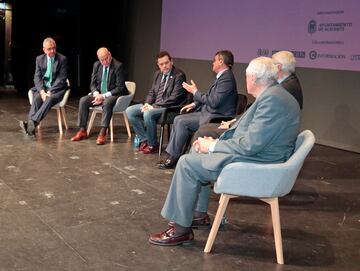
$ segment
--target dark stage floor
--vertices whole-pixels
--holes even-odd
[[[115,141],[99,147],[95,143],[97,129],[93,129],[91,139],[75,143],[68,140],[76,132],[77,100],[71,100],[67,109],[70,128],[63,136],[59,136],[55,111],[51,112],[43,122],[39,139],[35,141],[22,134],[18,125],[18,120],[25,119],[29,108],[27,99],[17,97],[12,90],[0,90],[0,160],[1,166],[0,189],[0,270],[175,270],[360,270],[360,154],[353,153],[322,146],[315,146],[305,163],[292,193],[280,200],[280,206],[285,262],[284,266],[277,266],[271,225],[270,208],[261,202],[245,198],[231,200],[227,215],[229,223],[218,235],[211,254],[205,255],[203,251],[209,231],[195,231],[195,245],[186,247],[159,247],[148,244],[148,233],[165,229],[166,221],[161,218],[160,213],[170,182],[173,170],[164,171],[156,168],[157,156],[137,154],[132,148],[132,142],[128,139],[121,115],[115,117]],[[211,200],[210,212],[212,218],[216,211],[219,196],[214,194]]]

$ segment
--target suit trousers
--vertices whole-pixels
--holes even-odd
[[[163,217],[184,227],[190,227],[192,222],[193,215],[195,210],[201,212],[207,212],[209,198],[210,192],[209,181],[215,182],[221,171],[221,169],[213,171],[204,168],[202,165],[208,159],[214,159],[212,154],[205,154],[192,153],[181,156],[178,162],[174,173],[169,191],[161,213]]]
[[[41,121],[47,114],[51,109],[51,108],[62,100],[66,90],[62,90],[57,92],[50,95],[50,97],[47,97],[45,101],[43,101],[39,92],[34,90],[33,95],[33,101],[28,115],[28,119],[40,123]]]
[[[200,126],[199,122],[201,114],[201,112],[193,112],[187,114],[176,116],[172,128],[169,142],[167,146],[166,151],[172,157],[177,159],[181,156],[187,143],[189,139],[193,134]]]
[[[141,112],[141,108],[144,104],[136,104],[131,106],[126,109],[126,114],[136,134],[140,138],[140,142],[146,141],[151,146],[158,146],[157,135],[157,121],[160,117],[165,108],[154,108],[145,112]]]
[[[81,98],[79,102],[78,124],[79,127],[82,128],[86,129],[89,115],[89,109],[94,106],[92,102],[94,98],[92,95],[86,95]],[[118,96],[109,96],[111,97],[106,97],[101,105],[103,110],[102,112],[101,127],[106,128],[108,128],[112,117],[113,111],[113,107],[115,106]]]
[[[215,139],[219,138],[221,134],[227,130],[228,129],[221,129],[217,128],[219,127],[221,123],[206,123],[208,124],[201,125],[194,135],[192,139],[192,144],[197,138],[201,137],[205,137],[205,136],[214,138]]]

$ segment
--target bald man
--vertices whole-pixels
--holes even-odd
[[[91,79],[90,87],[91,93],[81,98],[79,102],[79,107],[78,122],[79,130],[74,137],[71,138],[72,141],[79,141],[87,138],[88,137],[86,129],[89,113],[89,108],[93,106],[97,106],[101,105],[103,109],[101,124],[101,129],[97,138],[96,143],[97,145],[101,145],[105,144],[106,134],[107,129],[109,126],[112,115],[113,108],[118,97],[123,95],[127,95],[128,91],[125,85],[125,78],[123,68],[123,64],[114,58],[112,56],[110,52],[107,48],[103,47],[97,50],[97,54],[98,60],[94,64]]]

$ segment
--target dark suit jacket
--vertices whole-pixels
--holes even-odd
[[[179,69],[173,67],[170,73],[170,77],[168,79],[163,96],[163,101],[159,103],[154,104],[158,93],[160,84],[162,79],[162,74],[159,70],[155,72],[151,89],[150,89],[146,98],[145,103],[152,104],[156,105],[160,107],[166,107],[183,105],[186,103],[187,91],[182,87],[182,83],[187,80],[184,72]]]
[[[259,97],[258,96],[252,105],[233,126],[221,135],[215,146],[211,161],[208,159],[203,159],[203,165],[206,169],[213,170],[217,170],[221,169],[226,165],[232,162],[236,162],[245,161],[263,163],[271,163],[284,162],[290,157],[294,150],[296,138],[299,132],[300,122],[300,109],[292,95],[278,84],[276,84],[266,89]]]
[[[289,93],[293,95],[293,96],[297,101],[301,110],[303,107],[303,97],[302,90],[298,77],[295,75],[297,74],[292,74],[284,80],[281,84]]]
[[[125,85],[125,78],[123,68],[123,64],[114,58],[113,57],[111,63],[109,67],[108,87],[108,91],[111,92],[112,96],[118,96],[127,95],[128,91]],[[103,67],[100,61],[96,61],[93,66],[93,71],[92,71],[90,87],[91,93],[97,92],[101,93],[101,84],[103,71]]]
[[[194,101],[197,108],[201,107],[200,125],[208,122],[212,117],[230,116],[236,114],[237,98],[237,88],[235,78],[231,69],[228,69],[218,78],[210,89],[207,93],[202,93],[199,91],[196,92],[194,96]]]
[[[46,72],[47,68],[47,55],[43,54],[36,57],[36,65],[34,77],[34,82],[36,91],[40,92],[42,90],[46,90],[55,93],[66,89],[67,85],[66,81],[68,76],[67,60],[66,56],[65,56],[57,52],[54,58],[54,62],[52,74],[53,81],[52,82],[51,88],[47,89],[45,85],[44,76]]]

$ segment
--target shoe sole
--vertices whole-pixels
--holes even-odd
[[[73,139],[75,140],[71,139],[72,142],[76,142],[81,141],[87,139],[87,137],[79,139]]]
[[[185,241],[174,243],[167,244],[165,243],[159,243],[154,241],[150,239],[149,238],[149,243],[154,244],[152,245],[167,246],[179,246],[177,245],[189,246],[193,245],[194,241],[194,240]]]

